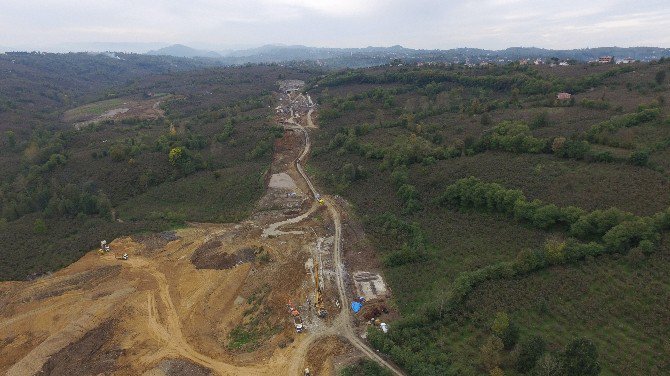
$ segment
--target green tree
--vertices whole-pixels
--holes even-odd
[[[509,318],[506,312],[502,311],[498,311],[496,315],[491,326],[491,330],[500,338],[507,329],[508,329],[510,322]]]
[[[549,124],[549,118],[548,113],[547,111],[543,111],[534,116],[529,125],[531,129],[534,129],[546,126],[550,125]]]
[[[36,234],[42,234],[46,232],[46,225],[43,219],[39,218],[34,221],[34,225],[33,230]]]
[[[174,166],[175,166],[179,165],[181,161],[184,157],[184,148],[180,147],[176,147],[169,150],[169,162]]]
[[[537,335],[529,338],[526,338],[519,343],[519,352],[516,367],[519,372],[526,373],[533,369],[540,358],[546,350],[546,344],[543,338]]]
[[[666,77],[666,73],[665,69],[663,69],[656,73],[655,78],[655,82],[659,85],[660,85],[665,81]]]
[[[567,345],[565,350],[562,355],[564,367],[566,374],[572,376],[594,376],[599,374],[601,370],[601,367],[598,361],[598,355],[596,346],[591,340],[584,338],[576,338]]]

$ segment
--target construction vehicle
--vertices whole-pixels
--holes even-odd
[[[129,259],[129,255],[126,253],[123,254],[123,255],[119,257],[118,255],[116,258],[118,260],[127,260]]]
[[[106,240],[102,240],[100,244],[100,248],[98,251],[98,253],[102,255],[110,251],[110,247]]]
[[[311,376],[311,374],[309,368],[305,368],[304,372],[304,376]]]
[[[304,328],[302,319],[299,312],[294,306],[291,301],[290,299],[287,305],[287,307],[293,319],[294,326],[296,330],[297,334],[302,332]]]

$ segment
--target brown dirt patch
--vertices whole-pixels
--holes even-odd
[[[196,269],[216,269],[218,270],[229,269],[242,264],[255,261],[256,256],[264,252],[264,247],[251,247],[241,249],[233,253],[219,252],[218,249],[221,245],[221,241],[215,241],[204,244],[193,253],[191,260]]]
[[[338,337],[329,337],[318,341],[318,342],[309,349],[306,359],[307,359],[306,365],[309,369],[311,375],[336,375],[335,365],[332,358],[349,353],[352,349],[351,345]]]
[[[167,376],[181,376],[185,375],[192,376],[209,376],[214,374],[211,370],[183,359],[163,359],[155,369],[162,371],[163,374]]]
[[[73,374],[74,369],[77,375],[91,375],[108,374],[109,371],[119,372],[116,361],[120,356],[124,354],[125,350],[115,347],[108,346],[113,335],[116,325],[116,320],[110,320],[105,322],[96,328],[88,332],[80,340],[69,345],[51,357],[43,366],[41,370],[38,374],[55,376],[60,375],[69,376]]]

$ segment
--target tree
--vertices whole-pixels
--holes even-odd
[[[598,361],[597,349],[594,343],[590,340],[586,338],[576,338],[567,345],[565,350],[562,355],[565,372],[571,376],[594,376],[599,374],[601,370],[601,367]]]
[[[519,352],[516,367],[519,372],[526,373],[535,367],[536,363],[544,353],[546,349],[546,344],[543,338],[537,335],[529,338],[526,338],[519,343]]]
[[[491,330],[500,338],[504,332],[508,329],[510,321],[507,313],[503,311],[497,312],[493,322],[491,326]]]
[[[36,234],[41,234],[45,232],[46,232],[46,225],[43,219],[39,218],[34,221],[34,225],[33,229]]]
[[[655,82],[659,85],[660,85],[665,81],[666,77],[666,71],[663,69],[656,73],[655,78]]]
[[[533,129],[543,127],[549,125],[549,120],[548,113],[547,111],[543,111],[539,113],[531,120],[531,121],[529,125],[531,129]]]
[[[176,148],[172,148],[169,152],[169,162],[174,166],[180,165],[179,164],[181,160],[184,156],[184,149],[181,147],[174,147]]]

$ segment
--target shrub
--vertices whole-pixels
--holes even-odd
[[[39,218],[34,221],[33,231],[37,234],[42,234],[46,232],[46,225],[43,219]]]
[[[531,129],[534,129],[547,126],[549,125],[549,120],[548,113],[547,111],[543,111],[534,116],[529,125]]]
[[[505,121],[494,127],[491,133],[486,136],[483,141],[487,148],[496,150],[500,150],[518,153],[540,153],[547,147],[547,140],[533,137],[530,133],[530,128],[525,123],[517,122]]]
[[[603,241],[609,252],[623,252],[638,246],[642,241],[646,241],[643,248],[648,248],[660,240],[653,219],[648,218],[637,218],[633,220],[623,222],[611,228],[603,237]]]
[[[556,156],[563,158],[583,159],[590,153],[591,147],[589,143],[585,141],[575,140],[566,140],[560,143],[560,147],[555,148],[556,144],[555,145],[556,139],[552,145],[552,149]]]
[[[647,150],[637,150],[632,153],[631,154],[629,158],[630,163],[631,163],[638,166],[644,166],[648,165],[650,154],[651,153]]]
[[[565,350],[562,355],[563,365],[565,373],[572,376],[595,376],[599,374],[601,370],[601,367],[598,361],[598,355],[596,346],[591,340],[584,338],[576,338],[567,345]]]
[[[526,373],[533,369],[546,350],[546,343],[542,337],[537,335],[523,340],[519,343],[519,349],[516,367],[519,372]]]
[[[633,214],[621,211],[620,209],[615,208],[611,208],[606,210],[596,210],[582,216],[570,226],[570,234],[580,239],[589,239],[600,238],[613,227],[626,220],[630,220],[634,218]]]

